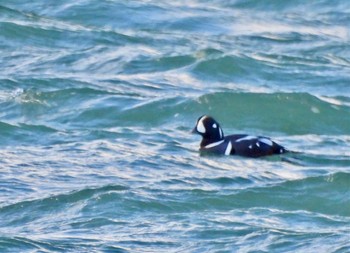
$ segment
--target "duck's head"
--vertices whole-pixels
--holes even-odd
[[[201,135],[203,138],[203,140],[206,140],[206,143],[210,143],[219,141],[225,138],[222,130],[219,124],[216,120],[211,117],[207,115],[202,115],[204,116],[199,117],[197,121],[196,125],[192,132]]]

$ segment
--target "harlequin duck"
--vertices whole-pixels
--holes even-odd
[[[258,157],[276,154],[280,154],[288,152],[284,147],[276,143],[267,137],[259,136],[254,136],[242,134],[230,135],[225,137],[219,123],[209,116],[205,115],[199,118],[195,127],[192,132],[200,134],[202,136],[202,140],[200,144],[200,151],[206,151],[210,153],[218,154],[233,155],[237,155],[249,157]]]

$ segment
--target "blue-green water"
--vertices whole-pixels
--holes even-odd
[[[0,252],[325,252],[350,253],[350,2],[342,0],[328,1],[242,1],[120,1],[114,0],[44,1],[2,0],[0,7]],[[258,159],[231,157],[199,156],[199,137],[189,133],[201,114],[210,114],[218,120],[227,134],[240,133],[267,135],[298,154]]]

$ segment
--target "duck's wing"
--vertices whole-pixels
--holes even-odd
[[[234,135],[226,136],[225,140],[226,139],[231,142],[232,148],[231,154],[235,154],[244,156],[253,157],[257,157],[275,154],[285,153],[286,149],[282,146],[273,141],[269,137],[259,136],[246,135],[242,135]]]

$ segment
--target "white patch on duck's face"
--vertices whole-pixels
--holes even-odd
[[[204,133],[206,132],[206,129],[205,129],[203,121],[207,118],[205,117],[207,116],[203,117],[198,121],[197,126],[197,128],[196,126],[198,132],[201,133],[205,134]]]
[[[217,128],[217,124],[215,123],[211,126],[215,129]]]

